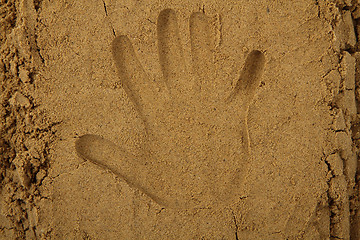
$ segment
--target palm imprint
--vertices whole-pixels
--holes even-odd
[[[130,40],[125,36],[116,37],[113,41],[112,49],[119,76],[127,94],[134,104],[145,126],[146,138],[137,155],[127,152],[120,146],[97,135],[88,134],[82,136],[76,141],[75,148],[80,157],[108,169],[125,180],[128,184],[141,190],[155,201],[165,207],[181,209],[227,204],[240,196],[244,177],[248,169],[250,145],[247,123],[248,110],[256,89],[259,85],[265,62],[264,54],[257,50],[252,51],[247,58],[239,79],[229,95],[225,95],[223,80],[216,77],[210,29],[208,17],[203,13],[193,13],[190,18],[191,53],[192,57],[192,74],[186,69],[175,12],[170,9],[165,9],[159,15],[157,24],[159,59],[163,75],[162,81],[152,81],[144,71],[136,56]]]

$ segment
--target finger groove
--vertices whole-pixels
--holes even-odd
[[[101,136],[91,134],[87,134],[80,137],[75,143],[75,148],[78,156],[97,165],[109,170],[127,182],[131,186],[138,188],[159,204],[164,205],[166,204],[163,198],[157,196],[157,194],[161,188],[161,182],[149,178],[149,172],[136,156],[130,154],[112,142],[101,137]]]
[[[176,15],[174,10],[170,9],[165,9],[159,14],[157,26],[158,38],[159,59],[165,80],[169,86],[173,87],[175,84],[175,88],[179,83],[179,79],[181,79],[185,69],[185,65],[183,57],[183,52],[181,44],[178,26]]]
[[[255,94],[256,88],[259,86],[261,77],[262,76],[265,64],[265,57],[262,52],[257,50],[253,50],[247,57],[242,71],[239,79],[235,87],[233,92],[229,98],[229,101],[232,101],[239,93],[244,101],[245,107],[249,104],[253,98]]]
[[[136,182],[132,172],[132,168],[137,169],[138,167],[136,166],[138,162],[136,158],[125,151],[110,141],[103,138],[97,135],[87,134],[80,137],[75,143],[75,148],[77,153],[80,157],[97,165],[108,168],[115,173],[119,175],[123,178],[127,179],[131,182]]]
[[[141,111],[147,108],[143,105],[149,105],[153,99],[156,99],[156,87],[154,83],[146,76],[145,72],[140,63],[136,55],[133,47],[128,37],[126,36],[119,36],[114,39],[112,45],[112,49],[114,60],[116,64],[119,76],[126,92],[130,98]]]

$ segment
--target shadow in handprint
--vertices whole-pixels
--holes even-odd
[[[241,186],[248,168],[250,149],[250,142],[247,124],[248,110],[256,89],[259,85],[265,62],[264,54],[257,50],[252,51],[247,58],[239,79],[230,96],[225,96],[220,79],[216,79],[215,66],[213,62],[211,41],[208,18],[204,13],[193,13],[190,18],[190,26],[192,61],[192,74],[187,71],[181,45],[175,12],[169,8],[159,14],[157,25],[159,58],[163,76],[162,81],[153,81],[148,77],[140,63],[127,36],[116,37],[113,41],[112,51],[119,75],[126,93],[134,104],[145,126],[146,136],[138,155],[131,154],[116,144],[97,135],[87,134],[80,137],[76,142],[76,151],[81,158],[102,166],[122,178],[130,185],[139,189],[163,206],[180,209],[222,204],[228,204],[241,194]]]

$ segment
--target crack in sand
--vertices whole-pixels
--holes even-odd
[[[239,228],[237,223],[236,216],[234,212],[232,212],[233,216],[233,218],[235,229],[235,239],[238,240],[239,240],[238,233]]]
[[[106,4],[105,1],[106,0],[102,0],[103,5],[106,17],[109,17]],[[116,37],[116,34],[114,29],[110,21],[110,26],[112,30],[114,36]]]

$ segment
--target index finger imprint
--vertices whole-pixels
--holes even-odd
[[[125,90],[131,99],[135,104],[138,107],[142,110],[145,110],[151,106],[145,106],[150,104],[157,97],[156,84],[149,79],[139,61],[136,55],[133,47],[128,37],[124,35],[121,36],[117,37],[113,40],[112,47],[113,56],[117,67],[117,69]]]

